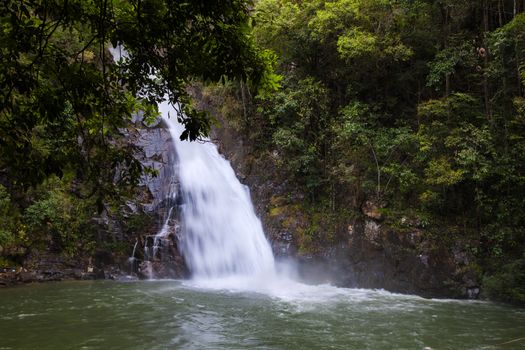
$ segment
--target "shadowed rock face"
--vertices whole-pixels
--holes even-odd
[[[156,225],[146,232],[137,232],[137,238],[139,244],[132,259],[131,270],[141,279],[162,278],[179,278],[186,277],[188,273],[185,262],[179,251],[180,229],[180,220],[177,200],[179,191],[179,184],[177,174],[178,164],[173,147],[173,141],[164,124],[161,122],[154,127],[137,129],[132,138],[134,144],[143,150],[142,154],[136,155],[142,165],[150,168],[157,172],[156,176],[142,176],[140,183],[141,189],[147,194],[137,199],[143,200],[140,204],[141,210],[158,217]],[[155,237],[165,224],[167,231],[162,237]],[[169,218],[170,208],[174,208]]]
[[[176,175],[176,170],[177,164],[175,151],[173,153],[171,136],[162,123],[152,127],[141,127],[129,131],[128,136],[131,143],[143,150],[143,151],[135,156],[144,167],[148,167],[157,172],[157,176],[150,176],[146,175],[141,178],[139,185],[144,195],[137,198],[142,208],[145,212],[153,212],[164,206],[163,202],[167,200],[172,193],[177,193],[178,189],[178,181]]]
[[[126,141],[140,150],[134,156],[144,167],[152,170],[152,175],[142,175],[133,199],[128,201],[118,209],[118,213],[111,213],[109,208],[93,220],[99,232],[100,237],[117,238],[129,246],[129,252],[127,256],[114,257],[101,264],[97,262],[101,269],[106,269],[110,266],[118,265],[122,274],[135,276],[142,279],[159,278],[182,278],[188,275],[186,264],[179,250],[180,226],[178,195],[179,189],[177,156],[173,148],[173,141],[169,132],[160,120],[155,125],[149,126],[144,125],[140,116],[136,116],[130,125],[121,131]],[[140,229],[134,228],[130,229],[128,223],[137,218],[143,217],[149,224],[141,225]],[[166,223],[168,223],[167,232],[160,240],[155,237]],[[172,207],[171,214],[168,221],[168,214]]]
[[[401,232],[373,220],[360,218],[355,220],[348,228],[347,237],[340,240],[339,244],[326,247],[318,254],[307,257],[298,257],[302,261],[300,272],[304,277],[321,275],[328,281],[341,286],[385,289],[391,291],[421,295],[427,297],[478,298],[480,293],[479,283],[476,276],[468,270],[468,262],[457,257],[469,255],[465,253],[454,255],[453,251],[460,251],[461,242],[451,249],[443,246],[428,246],[432,243],[425,239],[420,229],[415,228],[412,232]]]

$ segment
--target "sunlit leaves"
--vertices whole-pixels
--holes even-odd
[[[302,20],[301,9],[299,5],[291,1],[262,0],[257,3],[254,16],[255,20],[254,34],[258,42],[268,48],[270,48],[279,54],[283,60],[290,57],[290,50],[294,50],[293,43],[293,38],[300,28]]]
[[[360,57],[367,55],[374,54],[378,50],[377,43],[377,38],[373,34],[363,31],[358,28],[354,28],[346,33],[342,35],[338,38],[337,45],[338,51],[342,58],[347,58],[345,59]]]
[[[457,183],[462,180],[463,176],[463,171],[460,169],[453,169],[450,163],[443,157],[439,157],[441,158],[431,160],[428,164],[428,166],[425,170],[426,181],[432,185],[436,185],[451,186]]]
[[[274,72],[274,65],[276,64],[277,58],[274,52],[270,50],[265,50],[261,52],[261,56],[266,63],[266,67],[263,72],[259,81],[258,93],[262,98],[269,97],[269,95],[278,91],[281,87],[280,83],[283,77],[275,73]]]
[[[449,77],[455,73],[458,68],[469,69],[474,71],[477,63],[475,48],[470,42],[466,41],[453,46],[452,45],[444,49],[437,53],[433,61],[429,64],[430,72],[427,78],[427,84],[429,87],[433,87],[437,89],[441,89],[446,77]]]
[[[340,1],[326,2],[323,7],[319,6],[319,8],[309,22],[309,25],[312,29],[312,35],[322,41],[334,34],[340,33],[357,24],[358,22],[364,2],[353,0],[338,0]]]

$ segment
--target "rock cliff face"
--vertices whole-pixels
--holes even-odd
[[[125,254],[107,260],[105,264],[96,263],[98,269],[103,270],[111,266],[117,265],[122,273],[143,279],[156,278],[178,278],[185,277],[188,272],[183,258],[180,253],[178,245],[180,237],[180,221],[177,202],[179,187],[177,176],[177,161],[170,133],[160,119],[155,125],[146,126],[138,115],[128,127],[122,132],[127,141],[137,147],[138,151],[135,156],[143,166],[151,169],[152,173],[141,178],[133,199],[120,206],[117,211],[108,209],[103,212],[101,216],[95,219],[102,236],[110,231],[110,236],[121,238],[123,244],[128,245]],[[161,237],[155,237],[165,224],[167,233]],[[134,220],[139,221],[139,225],[130,225]]]
[[[140,207],[146,212],[150,213],[166,205],[165,201],[169,200],[170,196],[178,191],[178,183],[176,175],[176,168],[177,162],[175,153],[172,151],[173,145],[170,134],[161,121],[153,126],[147,127],[143,125],[139,121],[135,121],[134,125],[139,127],[128,128],[126,138],[133,144],[143,150],[135,156],[140,161],[143,166],[148,167],[158,174],[151,176],[146,175],[142,177],[139,186],[140,191],[144,196],[135,199]]]
[[[106,203],[101,214],[93,216],[89,224],[96,240],[96,248],[90,255],[80,248],[77,256],[68,258],[55,251],[52,246],[33,248],[20,263],[20,267],[0,270],[0,287],[20,283],[39,282],[69,279],[89,279],[150,278],[179,278],[187,275],[187,269],[178,248],[180,234],[176,195],[178,191],[178,183],[176,173],[177,161],[170,134],[160,122],[153,126],[145,126],[138,116],[127,128],[121,130],[124,139],[119,142],[126,142],[138,147],[136,157],[143,166],[151,168],[154,173],[142,176],[139,186],[129,199],[121,202],[117,205]],[[156,242],[155,236],[166,222],[168,210],[173,207],[166,234]]]
[[[176,155],[173,151],[173,141],[169,132],[160,120],[157,125],[146,127],[142,125],[138,128],[129,131],[128,140],[143,150],[137,157],[143,166],[148,167],[157,174],[143,176],[140,182],[139,193],[134,202],[128,206],[148,215],[156,217],[156,224],[150,226],[144,232],[136,232],[136,244],[130,256],[130,271],[140,278],[178,278],[185,277],[188,273],[184,260],[180,253],[178,245],[180,237],[180,221],[177,201],[179,189],[179,185],[177,177],[177,162]],[[167,232],[161,237],[155,236],[164,225]],[[135,125],[141,122],[135,120]]]
[[[394,292],[411,293],[429,297],[477,298],[481,292],[471,255],[464,247],[464,242],[445,243],[428,235],[423,224],[407,218],[400,218],[396,224],[385,221],[374,203],[366,201],[359,212],[340,211],[334,227],[325,227],[315,223],[311,213],[304,209],[305,195],[279,174],[272,154],[258,154],[248,139],[225,121],[202,96],[196,96],[201,99],[202,106],[214,113],[222,126],[213,130],[212,136],[219,144],[220,151],[230,160],[239,178],[250,187],[255,206],[277,258],[284,259],[291,258],[298,261],[299,274],[303,279],[318,282],[330,282],[340,286],[368,288],[382,288]],[[303,249],[304,245],[313,247],[310,241],[317,237],[330,237],[330,239],[318,238],[314,249]]]

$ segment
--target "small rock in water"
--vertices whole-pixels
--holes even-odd
[[[480,294],[480,288],[478,287],[469,287],[471,288],[467,288],[467,293],[468,299],[478,299]]]

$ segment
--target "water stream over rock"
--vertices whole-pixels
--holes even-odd
[[[256,216],[251,201],[248,188],[240,183],[229,163],[219,154],[216,146],[208,140],[193,142],[180,141],[179,137],[184,127],[177,122],[175,109],[167,103],[159,105],[164,122],[168,125],[176,152],[181,201],[180,211],[182,223],[181,249],[193,277],[214,279],[220,277],[270,275],[275,273],[275,263],[271,248],[265,237],[260,220]]]

